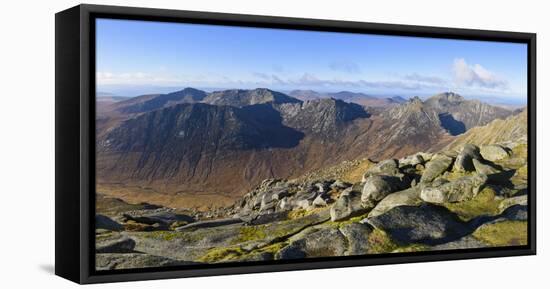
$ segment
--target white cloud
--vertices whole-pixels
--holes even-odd
[[[372,80],[356,79],[352,80],[336,78],[322,78],[310,73],[304,73],[299,76],[284,78],[275,74],[252,73],[255,79],[250,82],[256,85],[268,87],[273,85],[295,87],[308,88],[323,87],[327,88],[336,87],[342,88],[347,87],[351,88],[384,89],[416,90],[429,88],[434,89],[440,89],[447,81],[434,77],[421,76],[417,74],[398,79],[388,80]]]
[[[453,65],[453,69],[455,81],[458,85],[464,86],[485,88],[492,89],[507,89],[508,85],[507,81],[500,78],[492,72],[485,68],[479,64],[470,65],[462,58],[458,59],[455,59]]]
[[[438,85],[446,85],[447,81],[441,78],[436,76],[424,75],[416,73],[412,73],[404,76],[404,79],[415,82]]]
[[[147,73],[140,72],[116,73],[108,72],[102,71],[104,72],[96,72],[96,80],[97,84],[101,85],[120,84],[132,85],[153,84],[171,84],[176,83],[182,81],[176,77],[171,76],[167,75],[155,75]]]

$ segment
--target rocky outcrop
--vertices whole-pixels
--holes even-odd
[[[476,172],[480,174],[487,175],[491,175],[496,174],[501,172],[497,167],[488,163],[486,163],[477,159],[473,159],[472,162]]]
[[[345,236],[341,233],[337,227],[325,226],[319,226],[307,230],[297,235],[290,239],[290,244],[286,247],[278,254],[277,259],[297,259],[309,257],[338,256],[343,256],[347,247]]]
[[[341,195],[332,206],[330,210],[331,221],[341,221],[349,218],[355,216],[359,215],[366,212],[370,208],[361,203],[361,195],[355,191],[351,190],[341,194]]]
[[[528,200],[527,195],[519,195],[521,196],[510,197],[512,198],[507,198],[501,201],[498,207],[500,211],[503,211],[510,207],[514,206],[515,205],[520,205],[527,206],[528,202]]]
[[[453,158],[443,154],[437,154],[431,158],[431,159],[426,165],[425,169],[419,182],[427,183],[431,182],[436,178],[442,174],[449,169],[453,162]]]
[[[510,156],[509,150],[507,149],[503,146],[495,144],[491,144],[493,145],[482,145],[480,149],[480,153],[483,158],[492,162],[500,160],[506,158]]]
[[[130,211],[123,214],[123,217],[127,220],[131,220],[135,222],[150,225],[158,224],[160,228],[168,228],[175,224],[181,225],[184,223],[191,223],[195,221],[193,217],[187,215],[174,213],[173,211],[162,208],[158,209],[150,210],[134,211]]]
[[[146,254],[140,253],[126,253],[120,254],[100,253],[96,255],[96,270],[108,270],[127,269],[144,268],[153,267],[176,266],[200,264],[197,262],[179,261],[168,258]]]
[[[112,231],[119,231],[123,229],[123,226],[117,222],[108,217],[101,214],[96,214],[95,219],[95,228],[98,229],[102,229]]]
[[[135,241],[125,236],[117,234],[113,234],[111,235],[108,234],[104,235],[100,235],[96,236],[96,253],[129,253],[134,252],[135,245],[136,245]]]
[[[376,204],[390,194],[399,190],[404,187],[404,182],[397,177],[393,176],[379,175],[374,175],[366,178],[361,197],[361,201],[368,204]]]
[[[475,168],[473,162],[474,159],[479,159],[481,158],[478,147],[474,145],[470,144],[463,145],[463,147],[459,154],[458,154],[454,163],[454,170],[458,172],[468,172],[475,171]]]
[[[387,159],[389,160],[385,160],[381,161],[371,168],[368,169],[363,176],[362,182],[366,182],[367,178],[371,176],[381,175],[386,176],[400,176],[402,175],[400,171],[399,170],[399,164],[397,160],[393,159]]]
[[[232,205],[205,212],[190,210],[185,212],[146,204],[132,205],[103,197],[96,199],[99,207],[96,235],[97,269],[114,268],[138,268],[152,266],[192,265],[202,263],[239,262],[294,259],[432,250],[449,250],[523,244],[527,241],[528,204],[525,154],[523,144],[500,145],[509,153],[501,159],[492,161],[484,158],[477,146],[467,145],[452,150],[435,153],[415,153],[397,160],[393,158],[371,163],[356,176],[356,181],[344,181],[341,174],[311,174],[306,178],[290,179],[266,179]],[[105,210],[106,204],[117,210]],[[510,237],[510,231],[518,235]],[[328,179],[325,175],[337,177]]]
[[[471,230],[467,223],[462,222],[457,215],[443,207],[426,204],[418,206],[399,206],[392,209],[383,214],[376,216],[367,218],[365,221],[374,227],[389,233],[392,238],[398,241],[406,244],[419,243],[431,245],[440,244],[454,240],[467,235]]]
[[[477,174],[470,176],[465,176],[449,182],[446,181],[442,184],[438,186],[427,186],[421,190],[420,197],[423,201],[431,203],[449,203],[466,201],[475,197],[487,180],[487,176],[482,174]]]
[[[238,218],[228,218],[226,219],[220,219],[210,220],[200,221],[192,223],[175,228],[176,231],[183,231],[192,229],[205,228],[209,228],[223,226],[227,225],[243,223],[244,222],[242,219]]]
[[[371,210],[368,217],[374,217],[385,213],[391,209],[395,207],[402,206],[414,206],[422,204],[422,200],[420,197],[420,187],[414,187],[388,195]]]

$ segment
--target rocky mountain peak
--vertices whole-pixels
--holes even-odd
[[[417,96],[410,98],[407,102],[386,111],[385,115],[392,119],[401,121],[411,118],[415,119],[415,122],[430,122],[446,130],[452,135],[458,135],[463,133],[473,127],[485,125],[495,119],[503,119],[513,114],[513,112],[505,109],[487,104],[477,100],[468,100],[456,93],[452,92],[447,92],[435,95],[423,101]]]
[[[367,118],[369,115],[362,106],[354,103],[348,103],[338,99],[328,98],[307,100],[300,104],[285,104],[277,106],[286,124],[290,126],[298,129],[315,133],[323,133],[330,135],[337,131],[338,126],[350,121],[360,118]]]
[[[426,100],[426,103],[430,103],[428,104],[439,102],[437,103],[446,104],[454,104],[462,102],[466,100],[464,97],[456,93],[452,92],[445,92],[433,96]]]
[[[419,96],[415,96],[411,97],[408,101],[411,102],[422,102],[422,101]]]
[[[282,93],[270,90],[266,88],[257,88],[252,90],[234,89],[214,92],[208,95],[202,102],[214,105],[226,105],[240,107],[264,103],[273,103],[277,104],[284,103],[301,103],[301,101]]]

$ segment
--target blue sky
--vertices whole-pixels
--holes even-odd
[[[310,89],[324,92],[345,90],[383,95],[425,96],[444,91],[452,90],[471,98],[494,97],[525,102],[527,93],[527,47],[523,44],[372,35],[221,26],[104,19],[98,19],[96,27],[97,35],[97,78],[98,91],[128,96],[159,91],[164,92],[187,86],[209,89],[266,87],[277,90]]]

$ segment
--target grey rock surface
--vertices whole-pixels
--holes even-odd
[[[444,172],[449,169],[449,168],[453,162],[452,158],[442,154],[436,154],[426,165],[420,181],[424,183],[431,182],[438,177]]]
[[[444,207],[428,204],[423,204],[419,206],[400,206],[392,209],[383,214],[365,219],[367,223],[386,232],[395,240],[405,244],[418,243],[430,245],[434,245],[441,244],[456,240],[467,235],[472,232],[471,227],[466,223],[460,220],[457,215],[451,212]]]

